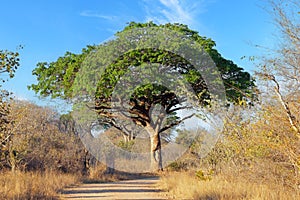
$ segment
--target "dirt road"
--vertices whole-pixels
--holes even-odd
[[[70,200],[87,199],[85,200],[108,199],[165,199],[163,192],[156,188],[156,184],[159,178],[157,177],[150,177],[152,178],[147,178],[131,180],[109,183],[85,184],[83,184],[77,187],[68,188],[64,190],[63,194],[61,195],[61,199]]]

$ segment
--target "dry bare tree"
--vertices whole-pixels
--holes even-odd
[[[270,11],[274,19],[278,32],[277,40],[278,44],[276,49],[271,49],[271,55],[264,58],[259,70],[256,74],[268,83],[266,88],[262,89],[268,98],[264,99],[262,108],[265,112],[265,125],[260,125],[262,131],[268,132],[270,138],[272,138],[272,142],[269,141],[269,145],[281,156],[281,160],[293,166],[296,177],[299,177],[300,171],[300,152],[299,148],[300,142],[300,61],[300,2],[297,0],[278,0],[280,1],[270,0],[269,2],[272,9]],[[278,155],[276,159],[280,160]]]

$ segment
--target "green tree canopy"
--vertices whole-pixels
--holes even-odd
[[[184,34],[200,44],[213,60],[221,74],[221,76],[225,86],[227,99],[234,102],[246,98],[253,98],[254,96],[253,89],[255,86],[254,82],[249,73],[244,71],[244,69],[236,65],[233,61],[223,58],[221,54],[215,49],[216,44],[212,39],[201,36],[195,31],[189,29],[187,25],[179,24],[171,24],[157,25],[151,22],[147,23],[138,23],[132,22],[127,26],[125,27],[123,31],[116,33],[116,36],[121,33],[135,28],[156,27],[165,28],[177,31]],[[89,45],[85,48],[83,48],[82,52],[78,54],[66,52],[64,56],[60,57],[54,62],[42,62],[38,63],[36,68],[32,72],[37,78],[38,83],[27,87],[43,97],[49,96],[53,98],[57,98],[68,99],[72,98],[73,83],[83,61],[91,52],[96,51],[97,47],[96,45]],[[132,64],[148,61],[158,61],[168,55],[156,51],[154,55],[152,54],[150,58],[145,55],[144,52],[136,52],[135,58],[132,62]],[[143,58],[138,54],[144,54]],[[132,61],[128,59],[126,64]],[[126,58],[122,62],[126,62]],[[129,56],[133,54],[128,53]]]
[[[7,78],[13,78],[16,71],[20,64],[19,63],[19,53],[5,50],[0,50],[0,74],[1,74],[0,80],[1,82],[5,82],[6,80],[7,79],[1,75],[3,75],[7,76]]]

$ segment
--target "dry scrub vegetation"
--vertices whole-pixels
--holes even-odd
[[[246,101],[241,101],[240,105],[232,105],[227,111],[224,123],[224,128],[220,139],[211,152],[197,163],[192,147],[186,154],[185,158],[172,163],[168,168],[172,171],[180,171],[180,173],[172,172],[162,178],[161,186],[170,193],[171,198],[180,199],[275,199],[300,199],[300,92],[300,30],[299,26],[300,16],[300,2],[295,0],[277,1],[270,0],[271,11],[273,15],[280,34],[278,48],[268,53],[274,57],[264,57],[256,72],[260,93],[258,97],[259,101],[249,106]]]
[[[300,140],[297,136],[297,134],[290,126],[284,110],[274,98],[271,105],[269,101],[260,104],[260,109],[248,108],[239,106],[235,106],[227,114],[222,135],[210,153],[204,158],[200,159],[196,156],[192,145],[184,157],[169,166],[167,175],[163,176],[160,184],[163,189],[169,192],[170,198],[177,199],[222,199],[226,200],[235,199],[300,199]],[[300,117],[299,113],[293,112],[296,118]]]
[[[257,81],[260,91],[255,100],[249,98],[241,99],[239,103],[228,106],[225,116],[223,133],[212,150],[204,159],[197,154],[197,147],[201,146],[201,137],[194,141],[182,158],[169,165],[166,174],[162,176],[160,187],[169,192],[170,198],[177,199],[222,199],[226,200],[237,199],[300,199],[300,55],[300,4],[298,0],[274,1],[270,0],[276,22],[281,32],[282,43],[279,49],[272,53],[276,58],[264,58],[257,71]],[[68,114],[61,115],[52,109],[38,106],[29,102],[11,100],[9,94],[0,93],[0,199],[57,199],[60,191],[65,187],[82,182],[92,182],[113,181],[131,177],[123,173],[116,173],[110,168],[99,164],[95,158],[84,147],[79,138],[72,115]],[[136,141],[122,142],[116,141],[121,148],[128,150],[135,148]],[[179,142],[187,142],[188,138],[178,137]]]
[[[30,172],[26,173],[17,171],[15,172],[4,172],[0,173],[0,199],[13,199],[17,200],[30,199],[58,199],[58,193],[65,187],[79,182],[79,178],[75,175],[65,174],[50,171],[41,173],[35,172]]]
[[[300,199],[300,185],[299,150],[300,142],[297,138],[292,129],[288,129],[288,120],[284,120],[284,110],[271,108],[268,106],[261,109],[257,116],[256,121],[246,120],[240,116],[245,114],[246,108],[241,113],[238,108],[233,109],[235,114],[227,118],[221,139],[207,156],[199,160],[195,157],[192,147],[182,159],[171,164],[168,169],[168,173],[162,177],[160,185],[163,189],[169,192],[170,198],[177,199],[257,199]]]
[[[186,173],[173,173],[162,177],[160,184],[162,188],[168,191],[171,199],[179,199],[220,200],[245,199],[264,199],[268,200],[271,199],[294,200],[300,198],[300,194],[283,187],[281,187],[272,182],[266,183],[261,183],[249,182],[248,178],[240,174],[226,174],[218,175],[214,176],[211,180],[199,180],[194,174]]]

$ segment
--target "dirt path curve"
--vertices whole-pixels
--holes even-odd
[[[61,195],[61,199],[70,200],[83,200],[110,199],[154,199],[152,200],[161,199],[166,199],[163,192],[156,188],[155,186],[159,179],[158,177],[150,177],[152,178],[147,178],[131,180],[122,181],[110,183],[85,184],[83,184],[77,187],[68,188],[64,190],[63,194]]]

